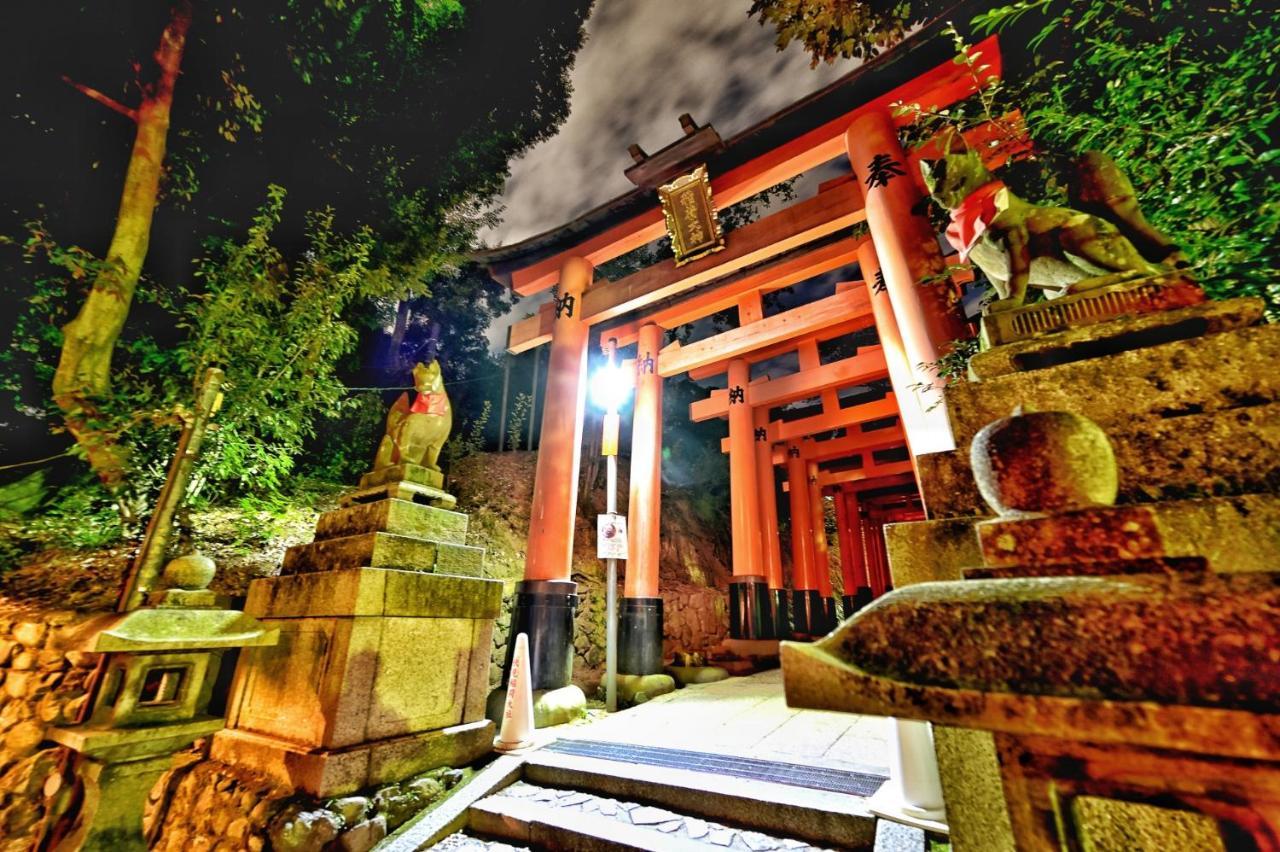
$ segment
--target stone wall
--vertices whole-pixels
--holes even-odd
[[[45,790],[56,791],[58,785],[48,779],[58,775],[63,749],[44,740],[46,727],[71,722],[84,704],[88,679],[99,655],[59,651],[54,645],[61,631],[86,619],[89,615],[63,611],[35,613],[0,613],[0,852],[15,852],[31,848],[45,814]]]
[[[154,852],[186,852],[191,849],[227,852],[238,850],[284,852],[318,852],[322,849],[365,852],[413,816],[438,802],[467,775],[464,770],[440,769],[354,795],[325,800],[299,795],[252,771],[205,758],[203,746],[198,745],[178,758],[178,767],[159,781],[152,793],[146,825]]]
[[[683,651],[687,653],[703,653],[721,643],[728,635],[727,595],[720,589],[686,585],[670,589],[662,589],[664,613],[664,636],[663,649],[664,657],[669,659],[674,651]]]

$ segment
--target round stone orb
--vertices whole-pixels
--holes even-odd
[[[176,558],[167,563],[163,572],[163,580],[165,587],[187,590],[203,590],[209,585],[216,573],[216,564],[211,558],[199,553],[191,553]]]
[[[987,424],[973,439],[970,450],[971,465],[978,488],[985,502],[1000,516],[1052,513],[1115,504],[1118,489],[1118,475],[1113,449],[1104,431],[1091,420],[1069,412],[1047,411],[1014,414]]]

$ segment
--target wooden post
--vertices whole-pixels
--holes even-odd
[[[147,594],[159,577],[165,563],[175,515],[184,498],[199,452],[208,423],[220,404],[224,372],[218,368],[209,368],[203,378],[198,394],[195,408],[181,435],[164,485],[161,491],[118,605],[118,611],[129,611],[142,605]]]
[[[806,465],[807,485],[809,492],[809,502],[812,521],[814,579],[816,588],[824,598],[831,597],[833,590],[830,575],[829,548],[825,525],[825,500],[818,482],[818,464],[810,460]]]
[[[510,356],[504,355],[502,396],[501,400],[498,443],[498,452],[503,452],[505,448],[505,440],[508,410],[508,403],[511,363]]]
[[[757,489],[759,508],[762,567],[770,590],[776,591],[784,588],[784,582],[780,549],[776,493],[776,482],[772,457],[773,449],[767,435],[770,409],[762,407],[754,410],[753,418],[756,458]]]
[[[905,172],[910,160],[900,144],[893,119],[886,110],[870,110],[855,120],[846,134],[846,149],[863,196],[867,223],[883,269],[886,284],[911,361],[934,361],[949,348],[950,341],[968,336],[969,330],[961,315],[953,289],[945,281],[921,283],[944,270],[944,265],[932,224],[917,209],[924,198],[913,178]]]
[[[732,568],[734,576],[762,576],[760,552],[758,481],[756,473],[756,458],[753,433],[754,421],[749,398],[749,364],[744,360],[738,359],[730,362],[728,371],[729,403],[728,417],[730,450],[729,454],[731,499],[732,557]]]
[[[632,420],[630,487],[628,510],[629,558],[626,566],[624,596],[630,598],[654,598],[658,596],[661,492],[662,411],[662,379],[658,376],[656,367],[663,334],[662,329],[653,323],[640,328],[636,364],[636,389]]]
[[[947,451],[956,448],[943,400],[938,390],[923,382],[932,382],[932,376],[922,374],[913,367],[902,338],[887,289],[876,282],[881,280],[881,268],[874,244],[868,241],[861,244],[857,252],[860,270],[869,293],[878,336],[901,419],[907,444],[913,458],[916,453]]]
[[[865,212],[881,276],[864,274],[869,290],[883,289],[888,294],[906,357],[916,381],[934,387],[940,383],[935,373],[919,365],[934,362],[950,348],[951,341],[970,336],[953,289],[944,281],[929,283],[925,280],[942,272],[944,265],[932,226],[924,215],[915,212],[923,197],[912,176],[905,173],[911,162],[899,142],[893,118],[885,110],[871,110],[856,119],[845,135],[846,149],[864,198]],[[954,447],[912,446],[915,453],[938,451]]]
[[[541,356],[541,348],[533,350],[533,363],[531,387],[531,401],[528,415],[529,419],[527,431],[527,442],[526,449],[531,452],[534,448],[535,425],[537,421],[537,413],[539,378],[539,371]]]
[[[573,538],[576,515],[581,442],[585,409],[588,327],[581,317],[581,298],[592,278],[593,268],[586,260],[574,257],[566,261],[561,271],[558,302],[546,379],[546,391],[528,535],[525,580],[569,580]]]

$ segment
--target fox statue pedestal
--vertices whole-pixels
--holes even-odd
[[[321,515],[313,543],[288,549],[280,575],[251,583],[246,611],[280,632],[280,644],[245,654],[237,671],[228,710],[227,729],[214,738],[213,758],[251,768],[319,797],[342,795],[445,765],[463,766],[489,752],[496,731],[485,715],[492,632],[501,609],[502,583],[482,578],[483,548],[466,547],[467,515],[393,495],[406,494],[438,502],[439,487],[389,476],[395,471],[424,469],[403,464],[371,475],[384,480],[355,492],[344,507]]]

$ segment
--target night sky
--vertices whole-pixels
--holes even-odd
[[[781,53],[774,46],[774,30],[747,16],[747,0],[599,0],[587,25],[588,39],[575,61],[570,116],[555,137],[539,145],[515,162],[503,196],[503,223],[481,236],[489,246],[510,244],[561,225],[592,208],[634,188],[622,173],[633,162],[626,147],[637,142],[650,154],[682,136],[677,116],[688,111],[699,124],[710,123],[726,139],[855,69],[859,61],[847,60],[810,69],[808,54],[794,44]],[[522,300],[489,330],[493,349],[503,349],[509,322],[527,316],[548,294]]]
[[[811,70],[808,55],[795,44],[779,54],[773,44],[774,30],[747,16],[747,0],[599,0],[587,25],[588,41],[578,55],[572,74],[574,90],[570,116],[558,134],[514,163],[503,201],[506,207],[503,224],[484,236],[489,245],[509,244],[565,223],[585,211],[633,188],[622,173],[632,162],[626,147],[637,142],[651,154],[681,136],[677,116],[688,111],[700,124],[711,123],[725,139],[854,69],[856,61],[845,61]]]

